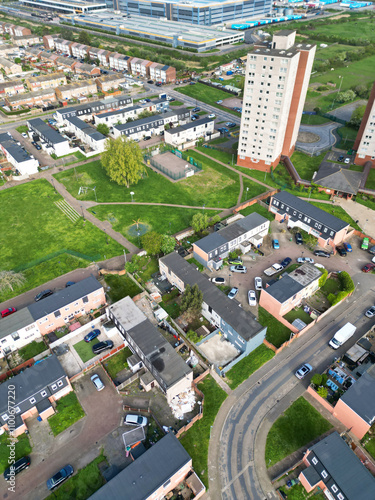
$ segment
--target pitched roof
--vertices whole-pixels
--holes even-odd
[[[366,372],[341,396],[341,400],[346,404],[366,422],[371,426],[375,421],[375,365],[374,365]]]
[[[324,187],[351,194],[357,194],[360,184],[362,176],[362,172],[351,171],[349,168],[327,162],[323,162],[320,167],[314,179],[314,183],[315,183]]]
[[[262,294],[263,292],[267,293],[277,300],[278,302],[282,304],[292,297],[304,288],[303,286],[288,275],[281,278],[261,292]]]
[[[22,308],[16,312],[2,319],[0,326],[0,338],[4,338],[13,333],[21,329],[34,323],[34,319],[28,309],[29,308]]]
[[[134,500],[143,500],[148,498],[183,467],[190,462],[191,458],[187,452],[178,440],[171,432],[166,435],[132,463],[92,495],[89,500],[106,500],[109,498],[128,498]]]

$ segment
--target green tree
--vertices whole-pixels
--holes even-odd
[[[349,293],[353,292],[355,288],[354,282],[348,272],[344,271],[341,271],[338,276],[341,286],[343,290],[348,292]]]
[[[65,40],[74,41],[74,36],[72,31],[66,28],[62,28],[60,32],[60,37]]]
[[[187,284],[183,295],[181,299],[181,303],[180,310],[186,313],[187,317],[192,319],[196,317],[201,314],[202,305],[203,301],[203,294],[196,283],[192,287],[188,284]]]
[[[325,387],[318,387],[317,391],[318,395],[325,399],[327,399],[328,393],[328,389]]]
[[[192,216],[191,225],[195,232],[199,232],[207,228],[209,224],[209,220],[208,216],[204,213],[196,213],[193,217]]]
[[[13,271],[0,271],[0,291],[4,291],[5,289],[10,288],[12,292],[14,289],[22,285],[26,280],[26,279],[22,273],[17,273]]]
[[[210,218],[209,224],[212,226],[213,225],[219,222],[220,222],[221,218],[218,214]]]
[[[15,64],[21,64],[22,61],[21,58],[18,57],[14,59]]]
[[[133,274],[139,270],[140,270],[141,264],[141,257],[137,255],[133,255],[132,259],[126,263],[125,268],[129,273]]]
[[[337,102],[342,103],[349,102],[354,100],[356,96],[356,93],[352,90],[350,89],[344,92],[341,92],[337,94]]]
[[[164,237],[155,231],[151,231],[146,233],[146,234],[142,236],[141,241],[143,249],[150,255],[156,255],[160,254],[163,238]]]
[[[321,277],[319,279],[319,288],[322,288],[325,284],[328,276],[328,272],[325,268],[325,270],[323,270]]]
[[[102,123],[100,123],[97,127],[97,131],[101,133],[106,136],[109,134],[109,128],[106,124]]]
[[[129,141],[122,137],[120,137],[114,140],[107,139],[104,152],[102,155],[101,160],[103,167],[110,179],[119,185],[123,185],[129,188],[133,184],[137,184],[146,172],[146,168],[143,162],[143,154],[137,143],[133,141]]]
[[[319,387],[321,385],[322,381],[322,375],[318,373],[315,373],[311,379],[311,383],[317,387]]]
[[[367,105],[362,105],[364,106],[360,106],[353,111],[351,118],[348,124],[353,127],[358,128],[359,128],[360,125],[363,118],[366,106]]]
[[[91,44],[91,38],[87,31],[82,30],[79,35],[78,40],[78,42],[82,44],[89,45]]]
[[[154,114],[153,112],[146,110],[142,111],[137,117],[137,120],[153,116]]]
[[[161,250],[164,254],[168,254],[172,252],[174,250],[176,243],[176,239],[171,236],[165,234],[165,235],[162,236]]]

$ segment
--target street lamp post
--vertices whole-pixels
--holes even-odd
[[[130,192],[131,198],[132,203],[133,201],[133,197],[135,193],[132,191]]]

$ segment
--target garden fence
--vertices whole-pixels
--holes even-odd
[[[52,259],[60,255],[66,254],[92,262],[97,261],[101,259],[101,254],[96,254],[91,256],[78,252],[71,250],[65,249],[57,251],[40,258],[18,266],[13,269],[16,273],[33,267],[47,261]]]

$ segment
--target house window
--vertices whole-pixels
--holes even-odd
[[[337,495],[337,499],[340,500],[345,500],[344,495],[341,493],[340,493]]]
[[[29,400],[31,404],[33,404],[37,401],[36,400],[33,396],[32,398],[29,399],[31,400]]]
[[[43,397],[46,397],[47,396],[47,392],[45,390],[41,392],[41,396]]]
[[[9,418],[10,417],[6,414],[2,415],[2,417],[3,421],[7,421]]]
[[[57,318],[61,316],[61,312],[59,311],[55,311],[54,314],[55,317]]]
[[[51,387],[54,392],[57,388],[57,385],[55,384],[54,383]]]
[[[16,332],[11,335],[13,340],[18,340],[20,337],[18,333]]]
[[[15,409],[15,411],[17,414],[21,412],[19,411],[21,411],[19,406],[18,405]]]
[[[334,483],[331,487],[332,491],[335,493],[339,492],[338,491],[338,488]]]
[[[86,296],[82,298],[83,303],[88,303],[89,301],[87,296]]]
[[[326,471],[324,470],[321,472],[321,476],[325,479],[329,476],[328,475]]]
[[[63,385],[63,381],[58,381],[57,385],[58,387],[62,387]]]
[[[316,457],[313,457],[312,462],[315,466],[316,465],[318,464],[318,461]]]
[[[163,485],[163,488],[167,488],[171,483],[171,481],[170,480],[166,481]]]

